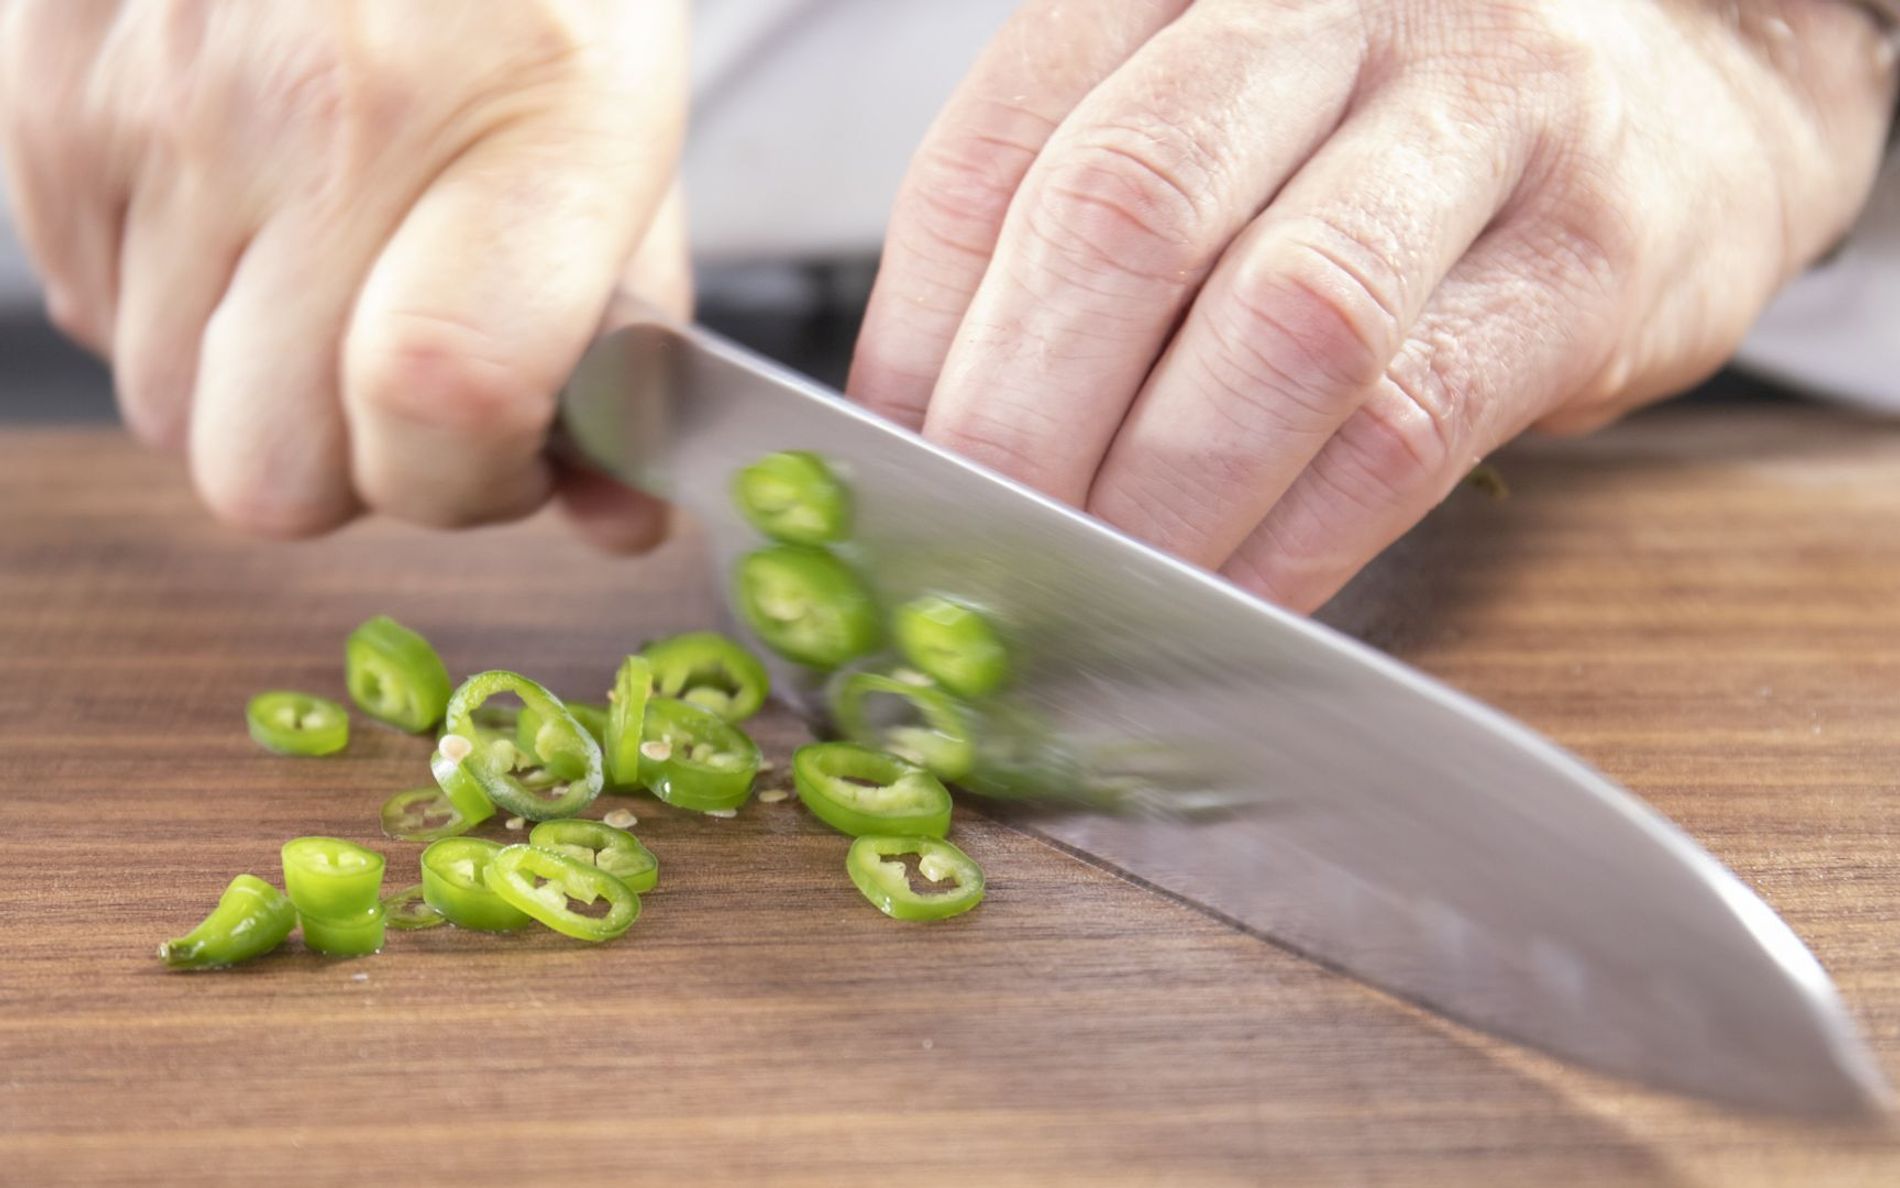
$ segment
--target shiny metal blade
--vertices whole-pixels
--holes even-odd
[[[727,502],[733,471],[772,450],[801,449],[823,454],[853,487],[858,511],[850,555],[887,605],[926,591],[967,599],[989,611],[1009,641],[1016,680],[983,713],[983,752],[972,787],[1008,799],[1017,817],[1053,839],[1302,952],[1467,1023],[1653,1084],[1754,1106],[1817,1114],[1855,1114],[1884,1108],[1888,1089],[1821,967],[1788,927],[1754,894],[1674,826],[1583,764],[1509,719],[1340,634],[1275,608],[856,409],[826,390],[699,330],[636,324],[601,336],[566,389],[563,418],[571,447],[609,474],[685,505],[704,526],[721,569],[760,543]],[[779,664],[773,679],[812,706],[813,679]]]

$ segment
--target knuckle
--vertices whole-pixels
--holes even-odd
[[[557,377],[517,361],[485,331],[460,318],[412,311],[383,316],[368,333],[351,340],[345,381],[351,403],[377,414],[471,438],[508,439],[543,434],[552,420]]]
[[[1209,219],[1203,208],[1208,190],[1204,170],[1191,163],[1192,151],[1168,145],[1168,138],[1102,128],[1086,135],[1065,152],[1059,153],[1039,183],[1026,228],[1066,266],[1089,276],[1127,276],[1143,282],[1185,286],[1208,266],[1213,249],[1204,242]]]
[[[958,258],[987,258],[994,246],[995,237],[1019,185],[1038,153],[1037,145],[980,127],[936,137],[919,149],[897,203],[893,222],[897,239],[916,250]]]
[[[1250,369],[1265,386],[1319,414],[1350,400],[1376,383],[1402,342],[1403,326],[1390,268],[1346,263],[1349,255],[1337,246],[1322,246],[1323,236],[1305,232],[1271,260],[1247,265],[1236,278],[1224,308],[1225,338],[1244,369]],[[1376,254],[1361,250],[1354,254],[1373,260]]]
[[[270,470],[251,464],[237,465],[227,458],[216,465],[200,462],[194,451],[193,477],[200,499],[217,519],[250,535],[279,540],[305,539],[332,531],[350,518],[343,502],[298,489],[277,479]]]
[[[1405,498],[1421,479],[1445,474],[1457,455],[1461,434],[1458,429],[1456,403],[1446,382],[1429,363],[1422,378],[1399,367],[1341,431],[1339,464],[1342,474],[1341,491],[1368,508],[1383,507]]]
[[[1047,473],[1051,460],[1034,444],[1038,439],[1033,430],[1013,422],[1027,409],[1013,407],[1005,412],[992,409],[971,409],[958,416],[929,425],[925,433],[933,441],[971,460],[1030,485],[1046,490],[1046,482],[1040,480]],[[1051,421],[1045,428],[1056,429]]]

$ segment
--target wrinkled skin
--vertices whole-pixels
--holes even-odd
[[[994,41],[919,150],[897,206],[850,386],[859,399],[939,441],[1289,606],[1309,610],[1443,497],[1484,454],[1532,424],[1574,431],[1691,384],[1726,359],[1776,288],[1836,241],[1870,191],[1892,98],[1892,66],[1868,14],[1837,0],[1304,0],[1029,0]]]
[[[1894,66],[1871,17],[1842,0],[1028,0],[968,76],[920,149],[899,200],[849,388],[871,407],[1288,606],[1310,609],[1438,501],[1478,458],[1528,425],[1580,430],[1691,382],[1724,360],[1775,289],[1836,241],[1868,194],[1892,103]],[[559,493],[600,544],[637,550],[663,530],[657,506],[594,479],[554,472],[539,453],[558,387],[618,286],[680,311],[688,298],[676,204],[668,196],[683,119],[684,0],[405,0],[0,0],[0,137],[16,210],[59,326],[112,360],[127,421],[147,439],[183,450],[212,512],[247,529],[285,537],[324,531],[367,509],[440,526],[519,516]]]

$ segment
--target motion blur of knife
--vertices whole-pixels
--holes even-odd
[[[858,509],[851,556],[885,602],[938,592],[984,608],[1007,638],[1015,680],[985,707],[971,792],[991,797],[1024,827],[1246,928],[1459,1020],[1607,1071],[1731,1103],[1806,1114],[1849,1115],[1884,1111],[1890,1091],[1819,963],[1768,906],[1681,831],[1626,792],[1525,727],[1344,636],[1267,604],[849,405],[841,397],[700,329],[647,320],[603,333],[581,363],[563,396],[565,448],[618,479],[684,505],[704,528],[720,573],[759,542],[728,503],[732,472],[775,450],[818,452],[852,485]],[[781,662],[772,677],[802,710],[817,714],[816,678]]]

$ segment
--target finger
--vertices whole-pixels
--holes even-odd
[[[1150,41],[1116,75],[1093,91],[1046,146],[1009,211],[992,265],[973,299],[927,410],[925,435],[1067,502],[1081,503],[1111,439],[1177,320],[1223,250],[1340,119],[1354,82],[1360,39],[1341,35],[1336,8],[1197,6]]]
[[[43,284],[49,319],[63,332],[97,354],[109,349],[116,294],[118,244],[128,189],[104,130],[114,72],[92,68],[117,17],[116,4],[18,4],[0,7],[0,113],[6,124],[0,139],[0,166],[5,170],[15,226]]]
[[[352,317],[345,349],[345,401],[351,424],[356,488],[379,511],[433,525],[469,524],[523,515],[546,499],[553,478],[541,451],[559,390],[595,329],[620,273],[663,195],[673,150],[671,139],[633,146],[608,137],[591,123],[616,111],[517,124],[476,145],[455,162],[418,202],[376,263]]]
[[[971,298],[983,278],[1012,198],[1043,145],[1078,102],[1188,6],[1189,0],[1103,0],[1089,5],[1063,0],[1029,0],[1002,28],[934,123],[913,159],[893,209],[878,276],[867,308],[846,390],[871,408],[912,428],[921,426],[930,395]]]
[[[1422,87],[1398,85],[1381,92],[1348,120],[1232,247],[1214,272],[1121,427],[1089,493],[1090,512],[1197,565],[1217,566],[1233,552],[1382,376],[1435,289],[1510,196],[1523,172],[1522,140],[1496,124],[1473,120]]]
[[[1222,569],[1235,583],[1295,610],[1314,610],[1370,559],[1430,511],[1482,457],[1605,371],[1618,301],[1603,273],[1569,246],[1512,225],[1487,233],[1447,279],[1386,374]]]
[[[341,228],[306,209],[282,213],[262,228],[245,249],[203,333],[190,409],[188,448],[191,473],[201,499],[221,520],[256,534],[294,539],[330,530],[351,518],[359,509],[349,484],[345,427],[337,399],[336,343],[369,249],[362,243],[377,227],[372,213],[364,229]]]
[[[243,245],[239,229],[228,225],[227,209],[208,192],[199,173],[181,170],[169,180],[150,178],[138,190],[129,209],[120,261],[119,296],[112,334],[113,373],[122,414],[129,428],[152,445],[181,450],[185,448],[203,333],[231,281]]]
[[[557,465],[555,481],[557,499],[580,535],[594,546],[610,553],[632,554],[646,552],[663,541],[670,526],[670,508],[660,500],[579,466]],[[692,283],[683,205],[677,182],[670,189],[643,242],[623,274],[620,292],[683,321],[691,317]]]

